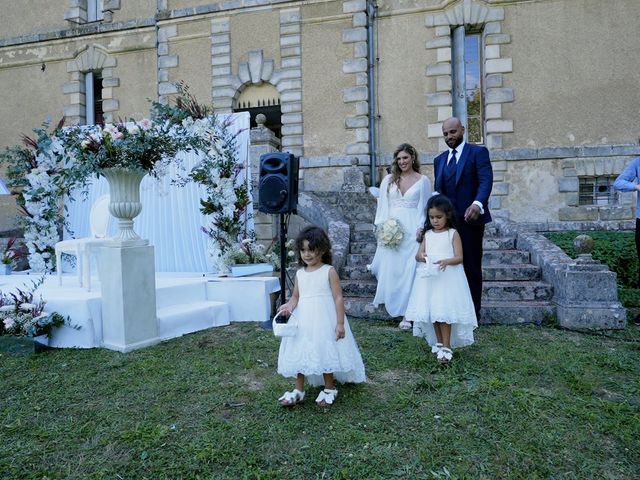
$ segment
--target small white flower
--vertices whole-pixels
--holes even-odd
[[[0,312],[7,312],[15,310],[15,306],[13,305],[2,305],[4,306],[0,306]]]
[[[35,305],[30,303],[24,303],[19,306],[20,310],[26,311],[30,311],[33,310],[34,307],[35,309]]]

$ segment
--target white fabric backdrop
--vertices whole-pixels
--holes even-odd
[[[135,220],[134,230],[141,238],[148,239],[155,248],[155,264],[157,272],[206,272],[211,270],[206,254],[208,236],[200,229],[208,224],[207,219],[200,211],[200,199],[205,197],[205,188],[190,182],[182,188],[171,184],[171,179],[176,177],[177,169],[172,165],[168,175],[158,180],[146,175],[141,185],[142,212]],[[103,176],[93,181],[88,190],[88,195],[85,200],[80,191],[71,192],[70,197],[75,200],[64,199],[72,236],[65,230],[64,239],[90,236],[89,215],[91,205],[102,194],[109,193],[108,184]],[[248,112],[231,114],[229,131],[237,134],[238,162],[245,165],[242,181],[250,182],[251,176],[249,160],[250,117]],[[184,154],[183,164],[188,172],[197,161],[196,154]],[[109,236],[117,232],[117,220],[112,219]],[[249,221],[246,225],[253,231],[253,222]],[[251,204],[247,213],[252,213]]]

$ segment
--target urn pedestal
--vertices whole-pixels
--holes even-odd
[[[138,234],[134,231],[134,218],[139,215],[142,209],[142,205],[140,201],[140,184],[147,172],[143,170],[139,170],[120,168],[110,168],[101,170],[101,174],[106,178],[109,185],[110,195],[109,211],[113,217],[117,219],[118,223],[119,231],[111,240],[115,245],[137,246],[148,245],[148,240],[141,239]]]
[[[103,346],[109,349],[126,352],[158,343],[159,341],[156,310],[155,270],[154,249],[147,240],[140,238],[133,229],[133,220],[142,210],[140,199],[140,184],[146,172],[142,170],[131,170],[119,168],[112,168],[101,171],[108,181],[110,189],[110,200],[109,211],[118,221],[119,231],[101,251],[99,268],[102,293],[102,314]]]

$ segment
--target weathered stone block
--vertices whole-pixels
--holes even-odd
[[[352,26],[355,27],[366,27],[367,23],[367,16],[365,12],[358,12],[353,14],[352,21]]]
[[[366,10],[366,0],[350,0],[343,2],[343,13],[354,13]]]
[[[492,191],[492,195],[508,195],[509,191],[509,184],[504,182],[494,182],[493,185]]]
[[[493,74],[487,75],[485,78],[485,87],[488,88],[498,88],[503,86],[503,76],[504,75],[495,73]]]
[[[615,206],[603,206],[599,208],[600,220],[606,221],[619,220],[626,220],[635,218],[635,210],[632,205],[620,206]]]
[[[452,89],[452,80],[451,76],[440,76],[436,78],[436,91],[439,92],[450,92]]]
[[[343,101],[346,103],[351,102],[366,101],[368,98],[368,89],[362,86],[360,87],[351,87],[343,89]]]
[[[490,59],[486,60],[485,65],[485,70],[487,74],[498,73],[505,73],[512,72],[513,69],[512,60],[511,58],[498,58],[494,59]]]
[[[435,28],[435,35],[436,37],[445,36],[449,37],[451,33],[451,29],[448,25],[446,26],[439,26]]]
[[[486,120],[486,133],[506,133],[513,132],[513,120],[504,120],[506,119],[496,120]]]
[[[169,25],[171,26],[160,27],[157,34],[158,42],[167,42],[169,38],[175,37],[178,34],[177,29],[177,25]],[[227,30],[228,32],[228,27]]]
[[[369,105],[368,101],[361,101],[355,103],[356,113],[356,115],[367,115],[369,111]]]
[[[300,45],[301,41],[301,36],[299,35],[289,35],[285,36],[280,37],[280,43],[281,47],[286,47]]]
[[[437,138],[442,136],[442,123],[436,123],[432,124],[428,124],[427,131],[427,136],[430,138]]]
[[[440,62],[450,62],[451,60],[452,54],[452,50],[449,46],[444,48],[438,48],[436,51],[437,57],[437,61]]]
[[[119,108],[119,101],[114,99],[110,99],[108,100],[104,100],[103,103],[103,111],[108,112],[106,111],[110,112],[117,111]]]
[[[452,97],[450,93],[437,93],[433,94],[427,94],[427,106],[444,106],[452,104]]]
[[[368,116],[350,116],[345,119],[345,124],[346,128],[361,128],[368,127]]]
[[[451,75],[451,63],[440,63],[436,64],[427,65],[426,70],[426,75],[428,76]]]
[[[578,178],[561,178],[558,183],[560,184],[558,188],[559,192],[578,192],[579,188],[579,183]]]
[[[292,23],[296,23],[301,21],[301,16],[299,7],[286,10],[280,10],[280,23],[283,24]]]
[[[486,45],[490,45],[505,44],[511,43],[511,36],[508,34],[493,34],[485,36],[485,41]]]
[[[438,122],[442,122],[447,119],[453,116],[453,111],[452,106],[439,106],[437,109],[437,118]]]
[[[344,29],[342,33],[342,39],[343,43],[363,42],[367,40],[367,32],[366,28],[359,27],[355,28]]]
[[[485,109],[485,117],[487,120],[494,119],[498,119],[502,117],[502,104],[498,103],[493,103],[495,104],[488,104]]]
[[[343,73],[348,73],[366,72],[368,68],[368,63],[366,58],[358,58],[360,59],[348,60],[343,61]]]
[[[301,91],[291,90],[293,91],[288,91],[281,94],[281,103],[294,102],[301,102],[302,98],[302,93]]]
[[[566,207],[560,208],[558,213],[558,217],[560,221],[594,221],[599,220],[599,216],[598,207],[594,206],[579,206],[577,207]]]
[[[449,36],[440,36],[442,37],[437,37],[433,39],[426,42],[426,48],[429,49],[433,49],[445,47],[451,47],[451,37]]]
[[[345,147],[345,153],[349,155],[353,155],[366,154],[369,152],[369,148],[368,143],[355,143],[351,144],[347,144]]]
[[[354,58],[368,58],[368,46],[366,42],[358,42],[354,43]]]
[[[512,88],[488,88],[486,92],[486,98],[485,100],[487,104],[492,103],[497,103],[514,102],[514,92]]]

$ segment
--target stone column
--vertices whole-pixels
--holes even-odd
[[[280,141],[271,130],[265,126],[266,118],[263,114],[257,114],[256,119],[257,127],[250,130],[250,145],[249,152],[250,162],[255,231],[256,239],[260,242],[268,245],[278,232],[274,216],[258,212],[259,198],[259,193],[258,186],[260,167],[260,156],[264,154],[279,151]]]
[[[138,240],[135,246],[130,246],[125,242],[118,242],[101,248],[99,271],[102,296],[102,327],[103,347],[124,353],[155,344],[159,342],[156,309],[154,246],[148,245],[148,240]]]

